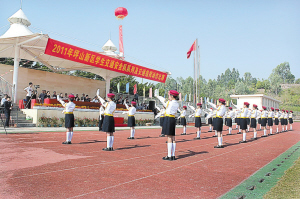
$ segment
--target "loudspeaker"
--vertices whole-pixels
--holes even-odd
[[[150,110],[154,111],[155,107],[155,101],[149,101],[149,110]]]

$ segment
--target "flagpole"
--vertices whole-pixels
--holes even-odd
[[[198,103],[198,39],[196,39],[196,53],[195,51],[196,55],[196,64],[195,62],[196,66],[196,75],[195,73],[196,77],[196,103]]]
[[[196,64],[195,66],[196,62],[195,60],[196,58],[196,53],[194,49],[194,76],[193,80],[194,78],[193,84],[194,82],[193,89],[193,103],[195,107],[195,102],[196,104],[195,99],[195,76]]]

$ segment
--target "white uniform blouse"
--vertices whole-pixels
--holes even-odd
[[[166,109],[166,116],[171,115],[171,116],[175,116],[176,113],[179,107],[179,105],[177,101],[175,100],[170,100],[172,101],[168,101]]]

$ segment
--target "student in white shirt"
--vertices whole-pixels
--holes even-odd
[[[24,89],[24,91],[25,91],[27,92],[26,97],[26,103],[25,108],[27,109],[29,108],[30,110],[31,106],[31,98],[33,90],[32,85],[33,87],[33,83],[31,82],[29,82],[29,86]]]

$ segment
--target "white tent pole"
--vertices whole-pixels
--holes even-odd
[[[105,81],[106,85],[106,93],[105,98],[109,92],[110,88],[110,83],[111,77],[108,76],[107,75],[105,80],[107,81]]]
[[[14,64],[13,79],[13,86],[12,90],[13,96],[12,95],[13,99],[13,102],[16,103],[17,101],[17,96],[18,80],[18,72],[20,57],[19,59],[20,55],[20,46],[16,44],[19,42],[19,38],[17,38],[15,48]]]

